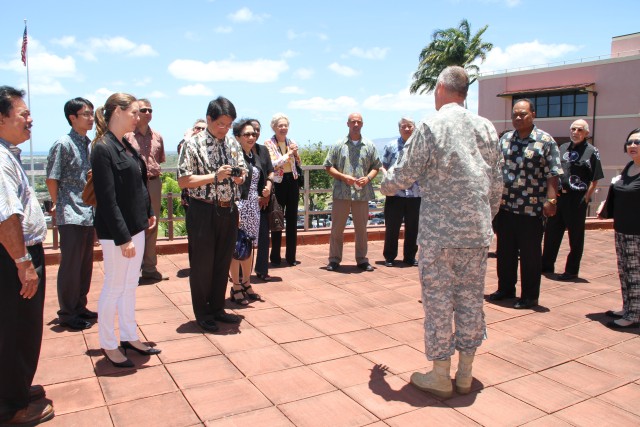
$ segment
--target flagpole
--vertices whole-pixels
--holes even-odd
[[[31,110],[30,103],[30,80],[29,71],[28,50],[28,46],[24,40],[23,42],[25,49],[25,64],[27,72],[27,105],[30,111]],[[32,131],[30,134],[30,172],[31,184],[34,189],[35,187],[35,176],[33,150],[33,142]],[[27,19],[24,19],[25,29],[25,34],[27,34]]]

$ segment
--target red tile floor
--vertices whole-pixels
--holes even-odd
[[[266,300],[242,309],[227,301],[228,308],[246,317],[239,327],[224,326],[219,334],[203,334],[193,321],[187,274],[187,254],[161,255],[159,268],[171,276],[170,280],[138,286],[137,317],[141,338],[164,350],[158,357],[133,356],[136,369],[118,369],[105,362],[99,351],[96,326],[84,332],[69,332],[56,325],[56,265],[48,266],[43,349],[35,382],[44,385],[57,413],[48,426],[297,426],[301,427],[458,425],[517,426],[640,426],[640,340],[637,329],[616,332],[605,327],[604,311],[621,307],[612,230],[588,230],[580,280],[568,283],[542,278],[541,306],[533,310],[517,311],[508,304],[485,303],[488,339],[479,349],[474,368],[473,393],[442,400],[416,390],[407,381],[413,371],[424,371],[431,365],[424,356],[423,319],[417,268],[382,266],[382,241],[369,242],[369,254],[377,270],[367,274],[356,269],[353,262],[354,244],[345,244],[343,269],[335,274],[324,270],[328,245],[299,247],[300,266],[271,269],[276,282],[253,284]],[[89,307],[95,310],[103,276],[101,261],[95,263]],[[496,291],[495,259],[489,259],[485,293]],[[566,249],[566,238],[557,266],[561,273]]]

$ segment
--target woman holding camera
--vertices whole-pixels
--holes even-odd
[[[239,232],[244,232],[252,241],[251,253],[258,245],[260,221],[260,214],[259,197],[264,197],[271,194],[272,182],[267,178],[273,174],[273,168],[265,148],[256,145],[256,140],[258,135],[255,131],[251,121],[246,119],[240,121],[233,126],[233,134],[242,147],[245,163],[248,170],[247,178],[241,188],[241,198],[238,202],[238,208],[240,220]],[[241,305],[248,305],[251,300],[260,300],[260,295],[253,290],[249,280],[252,267],[253,255],[243,260],[239,260],[234,257],[231,262],[230,271],[233,286],[230,292],[230,300]],[[240,270],[242,274],[242,283],[240,277]]]
[[[270,140],[264,142],[269,151],[274,170],[274,183],[275,193],[278,203],[283,207],[286,225],[286,248],[285,257],[288,264],[293,267],[298,264],[296,257],[297,235],[297,224],[299,193],[299,168],[301,164],[297,144],[287,137],[290,121],[284,113],[276,113],[271,120],[271,124],[274,134]],[[270,258],[272,265],[281,265],[281,247],[282,231],[271,231],[271,238],[272,247]]]

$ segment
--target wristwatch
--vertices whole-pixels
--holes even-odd
[[[553,198],[550,198],[546,200],[553,205],[556,205],[557,203],[557,199]]]
[[[13,260],[17,264],[32,260],[32,258],[29,252],[27,252],[24,256]]]

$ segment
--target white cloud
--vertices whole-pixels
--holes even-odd
[[[486,61],[480,65],[481,72],[485,73],[491,71],[503,71],[508,70],[513,71],[517,68],[530,66],[551,64],[571,53],[578,52],[581,48],[581,46],[566,44],[544,44],[535,39],[534,41],[510,45],[505,48],[495,47],[488,53]]]
[[[152,99],[165,98],[168,96],[163,92],[158,90],[157,90],[155,90],[151,92],[145,97]]]
[[[237,11],[227,16],[232,22],[240,23],[255,22],[261,22],[270,16],[267,14],[257,15],[252,12],[249,8],[243,7]]]
[[[152,79],[149,77],[145,77],[141,79],[134,79],[134,85],[139,87],[146,86],[151,83]]]
[[[322,41],[324,41],[328,40],[328,36],[327,35],[323,33],[319,33],[307,32],[298,33],[293,30],[289,30],[288,29],[287,34],[288,39],[292,40],[300,38],[310,38],[308,37],[316,38]]]
[[[67,93],[66,88],[65,90],[60,82],[47,77],[43,77],[34,80],[30,84],[30,90],[32,95],[62,95]]]
[[[76,40],[74,36],[63,36],[62,38],[56,39],[51,40],[51,43],[54,44],[59,45],[65,48],[68,48],[76,44]]]
[[[303,94],[305,93],[304,89],[301,88],[297,86],[286,86],[280,90],[280,93],[287,94]]]
[[[214,92],[210,89],[202,84],[196,84],[192,85],[188,85],[181,88],[177,91],[180,95],[191,96],[213,96]]]
[[[309,68],[298,68],[293,74],[294,77],[300,80],[306,80],[311,78],[314,74],[314,70]]]
[[[298,52],[291,50],[287,50],[281,54],[281,57],[284,59],[289,59],[298,56],[299,54]]]
[[[385,58],[389,48],[385,48],[375,47],[365,50],[359,47],[355,47],[349,50],[349,55],[365,59],[369,59],[380,60]]]
[[[85,94],[84,97],[89,100],[93,103],[96,109],[104,105],[107,98],[115,92],[115,91],[102,87],[93,92],[94,93]]]
[[[407,87],[399,92],[390,94],[378,95],[372,95],[365,99],[362,104],[364,108],[371,110],[386,111],[390,111],[413,112],[417,111],[424,112],[431,112],[435,111],[434,98],[432,94],[428,95],[411,95]]]
[[[218,26],[220,27],[216,27],[214,31],[217,33],[221,34],[225,34],[233,32],[232,27],[228,26]]]
[[[350,67],[341,65],[337,63],[334,62],[328,66],[329,69],[340,75],[348,77],[353,77],[359,74],[359,72]]]
[[[318,97],[313,97],[309,99],[292,101],[288,103],[288,108],[292,109],[296,109],[318,111],[328,111],[333,112],[352,111],[358,104],[354,98],[345,96],[341,96],[333,99]]]
[[[171,63],[168,68],[169,72],[178,79],[203,82],[220,81],[243,81],[255,83],[266,83],[276,81],[281,73],[285,71],[289,68],[285,61],[279,61],[259,59],[251,61],[235,61],[231,60],[213,61],[206,63],[194,60],[176,60]]]
[[[75,49],[81,57],[89,61],[97,61],[97,54],[102,52],[114,54],[126,54],[127,56],[142,57],[157,56],[158,54],[149,44],[137,44],[126,38],[121,36],[106,38],[91,38],[87,43],[79,42],[72,36],[65,36],[59,39],[55,39],[51,42],[68,49]]]

